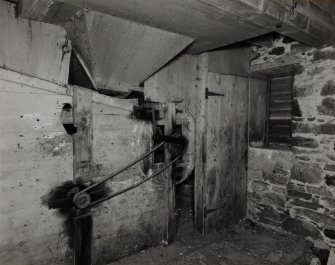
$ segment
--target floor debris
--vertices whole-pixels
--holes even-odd
[[[229,227],[224,231],[204,236],[195,233],[193,229],[192,219],[192,211],[189,209],[178,209],[177,214],[177,221],[179,221],[179,226],[177,238],[175,243],[167,247],[159,246],[137,254],[122,259],[110,264],[117,265],[129,265],[133,264],[144,265],[168,265],[172,264],[181,265],[264,265],[318,265],[322,263],[313,255],[310,243],[291,235],[283,235],[275,232],[269,231],[257,226],[248,221],[243,221],[236,225]]]

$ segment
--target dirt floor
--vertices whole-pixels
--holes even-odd
[[[167,265],[171,264],[184,265],[262,265],[290,265],[300,265],[321,264],[320,261],[313,256],[310,244],[293,236],[283,235],[263,229],[254,225],[248,221],[244,221],[221,232],[205,236],[200,235],[194,232],[192,221],[192,209],[178,209],[178,215],[179,229],[176,241],[168,247],[161,246],[155,247],[110,264],[113,265],[131,265],[135,264],[140,265]]]

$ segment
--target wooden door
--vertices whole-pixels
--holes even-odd
[[[206,103],[205,118],[204,157],[203,204],[203,215],[204,233],[208,233],[219,230],[230,224],[235,222],[244,217],[246,208],[247,164],[247,154],[248,146],[247,142],[248,128],[247,124],[248,118],[248,78],[216,74],[209,72],[207,82],[208,91],[223,95],[225,96],[209,94]]]

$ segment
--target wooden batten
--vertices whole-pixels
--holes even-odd
[[[266,140],[267,113],[268,113],[267,107],[268,95],[268,89],[266,80],[262,80],[250,78],[249,81],[249,137],[249,141],[250,145],[255,146],[263,146]]]
[[[78,184],[88,182],[91,178],[92,152],[93,131],[92,122],[92,106],[93,102],[92,97],[92,91],[82,88],[78,87],[74,87],[73,98],[73,108],[74,126],[78,129],[74,135],[74,182]]]

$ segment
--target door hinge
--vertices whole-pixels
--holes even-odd
[[[214,92],[209,91],[209,90],[206,86],[205,93],[205,99],[208,99],[209,96],[224,96],[226,95]]]

